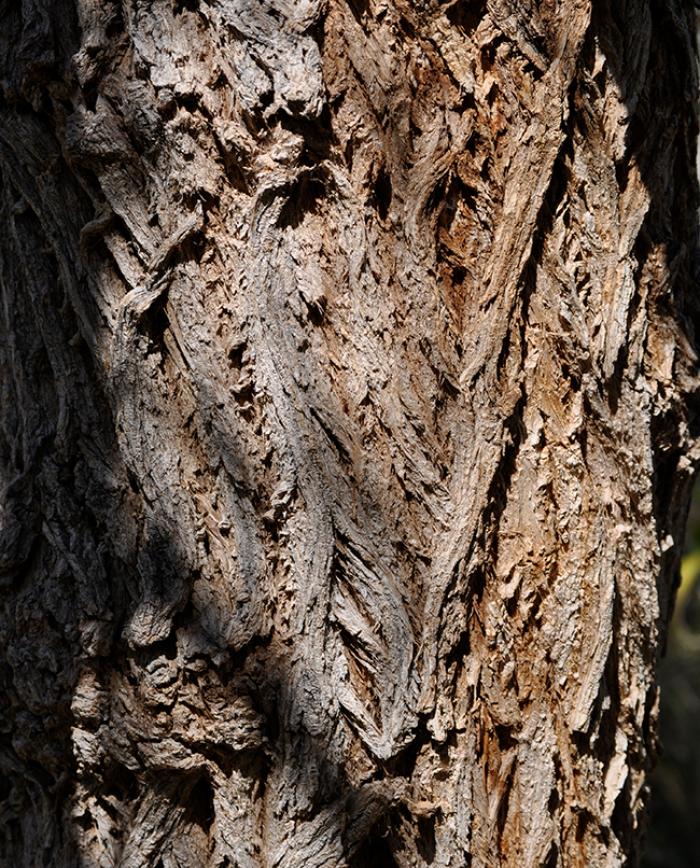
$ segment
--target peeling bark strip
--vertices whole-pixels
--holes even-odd
[[[656,726],[655,662],[666,622],[698,442],[695,72],[691,6],[678,0],[422,2],[403,0],[5,0],[1,5],[0,217],[2,526],[0,539],[2,699],[0,803],[1,865],[319,868],[323,866],[615,866],[635,855]]]

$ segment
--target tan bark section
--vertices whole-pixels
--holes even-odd
[[[381,2],[377,0],[28,1],[3,9],[1,117],[2,470],[5,483],[0,543],[2,679],[8,699],[1,733],[0,862],[9,865],[313,868],[317,866],[609,866],[623,864],[639,845],[645,778],[655,740],[655,661],[667,613],[697,446],[695,84],[691,11],[678,1]]]

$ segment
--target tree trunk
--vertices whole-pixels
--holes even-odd
[[[635,858],[655,742],[655,661],[663,641],[698,444],[695,63],[691,6],[678,0],[470,0],[120,0],[4,0],[0,5],[1,110],[0,281],[2,308],[0,450],[4,487],[0,544],[2,689],[0,862],[4,865],[319,868],[323,866],[614,866]]]

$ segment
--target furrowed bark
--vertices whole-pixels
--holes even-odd
[[[636,856],[656,727],[655,667],[670,607],[690,487],[698,456],[696,82],[692,11],[679,0],[407,3],[400,0],[108,0],[2,3],[0,138],[1,449],[0,630],[4,708],[0,746],[0,863],[15,866],[493,866],[620,866]]]

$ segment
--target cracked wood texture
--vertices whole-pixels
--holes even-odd
[[[664,638],[698,445],[695,65],[692,9],[679,0],[24,0],[0,1],[0,342],[1,588],[0,863],[4,866],[315,868],[341,866],[616,866],[635,861],[656,737],[655,663]]]

